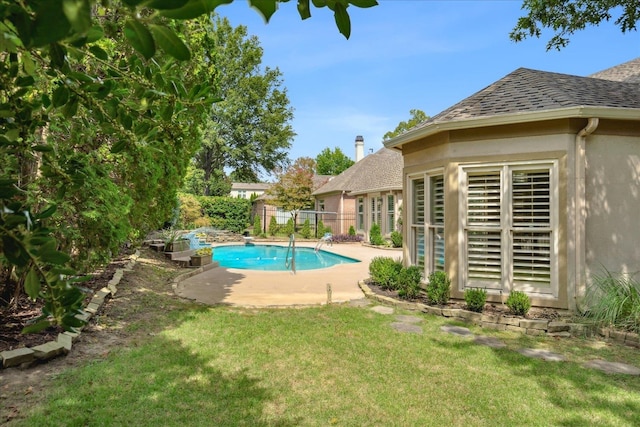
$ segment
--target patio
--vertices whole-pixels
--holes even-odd
[[[365,296],[358,285],[359,281],[365,279],[369,276],[368,270],[370,261],[377,256],[402,257],[401,249],[385,249],[369,247],[359,244],[335,244],[331,246],[323,246],[321,250],[360,260],[359,263],[345,264],[323,269],[299,271],[294,274],[290,271],[277,272],[248,270],[218,267],[214,268],[181,281],[176,288],[177,295],[205,304],[214,305],[222,304],[249,307],[262,307],[295,306],[326,304],[328,299],[327,284],[331,284],[331,302],[338,303],[361,299]],[[315,247],[315,242],[297,242],[296,247]],[[279,244],[286,246],[286,241]]]

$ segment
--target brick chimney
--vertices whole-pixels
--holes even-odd
[[[357,162],[363,159],[364,157],[364,140],[363,136],[359,135],[355,137],[355,162]]]

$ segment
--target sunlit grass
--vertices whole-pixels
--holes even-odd
[[[449,321],[442,318],[422,315],[423,334],[400,333],[389,327],[395,316],[377,314],[367,308],[333,306],[304,309],[278,310],[249,310],[222,308],[174,310],[169,316],[171,325],[135,348],[119,350],[105,359],[68,372],[56,380],[51,392],[22,425],[145,426],[244,426],[380,426],[611,425],[640,425],[640,378],[606,374],[582,367],[585,360],[601,358],[639,364],[637,350],[614,346],[592,347],[589,341],[573,339],[558,340],[471,328],[475,332],[500,337],[509,347],[497,350],[475,344],[469,339],[446,334],[438,329]],[[526,346],[562,352],[570,361],[557,363],[526,358],[513,350]]]

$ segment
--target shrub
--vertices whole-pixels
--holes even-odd
[[[402,247],[403,243],[403,237],[401,233],[397,231],[393,231],[390,236],[391,241],[394,248],[398,248]]]
[[[259,236],[262,232],[261,219],[257,214],[254,219],[253,228],[253,235],[255,236]]]
[[[444,272],[439,271],[429,274],[428,284],[426,288],[427,298],[430,304],[445,305],[449,299],[450,293],[450,280]]]
[[[211,219],[211,223],[213,227],[238,233],[242,233],[250,223],[251,209],[251,204],[248,199],[242,199],[230,197],[208,196],[199,196],[198,199],[205,215]]]
[[[337,235],[333,235],[332,239],[334,243],[353,242],[362,242],[363,240],[362,236],[358,235],[343,234],[339,234]]]
[[[583,315],[601,326],[612,326],[633,332],[640,333],[640,282],[627,275],[620,274],[616,276],[605,270],[605,274],[594,276],[591,284],[587,287],[585,297],[586,310]]]
[[[310,223],[309,219],[307,217],[304,222],[302,227],[300,231],[300,235],[304,238],[307,239],[311,238],[312,234]]]
[[[271,236],[275,236],[277,233],[279,229],[279,226],[275,217],[276,216],[272,216],[270,219],[268,230],[269,235]]]
[[[287,236],[289,236],[295,232],[294,222],[292,218],[289,218],[285,226],[284,230]]]
[[[487,293],[485,289],[479,288],[467,288],[464,292],[464,297],[468,310],[475,312],[481,313],[484,309],[486,302]]]
[[[355,236],[356,234],[356,232],[354,227],[353,225],[349,227],[348,234],[350,236]]]
[[[200,203],[195,195],[183,193],[179,193],[178,196],[180,208],[179,215],[179,221],[178,226],[184,228],[190,228],[194,226],[196,220],[203,217]]]
[[[509,295],[506,301],[506,304],[513,314],[517,315],[522,316],[526,315],[530,308],[531,304],[529,296],[525,293],[521,291],[512,291]]]
[[[395,260],[389,257],[374,257],[371,262],[369,267],[369,271],[372,281],[384,289],[391,289],[393,290],[397,288],[397,279],[399,274],[402,269],[402,265],[400,260]]]
[[[413,299],[417,297],[421,289],[422,272],[422,268],[418,266],[411,266],[402,269],[398,275],[397,282],[398,294],[400,298],[409,299]]]
[[[371,244],[375,246],[379,246],[384,244],[384,239],[382,238],[380,226],[376,223],[375,223],[371,226],[369,234],[369,240]]]
[[[322,220],[320,218],[317,223],[316,234],[315,238],[322,238],[325,232],[325,228]]]

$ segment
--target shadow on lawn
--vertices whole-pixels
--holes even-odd
[[[60,425],[63,419],[65,425],[106,425],[169,426],[173,425],[214,426],[240,425],[253,426],[294,426],[300,424],[301,419],[289,419],[275,415],[264,416],[265,407],[275,400],[274,393],[260,384],[261,379],[251,375],[245,370],[226,373],[209,365],[210,360],[194,353],[193,349],[182,346],[179,341],[157,336],[148,343],[136,349],[118,351],[104,361],[96,362],[75,370],[66,372],[53,383],[48,399],[37,406],[27,421],[27,425]]]
[[[526,357],[510,348],[494,349],[478,345],[470,338],[461,338],[455,343],[443,338],[436,338],[432,341],[438,346],[463,353],[472,351],[471,347],[482,348],[492,351],[495,356],[519,377],[528,378],[536,382],[544,394],[544,399],[556,407],[571,412],[563,419],[548,419],[549,425],[567,426],[606,425],[611,421],[615,425],[640,425],[640,404],[637,399],[633,400],[626,396],[640,396],[640,377],[618,374],[610,374],[584,367],[577,363],[569,361],[553,362],[535,358]],[[526,397],[528,393],[536,393],[535,398],[541,398],[538,390],[529,390],[523,389],[522,394]],[[607,414],[608,418],[598,420],[596,412]],[[580,411],[579,407],[590,411]]]

